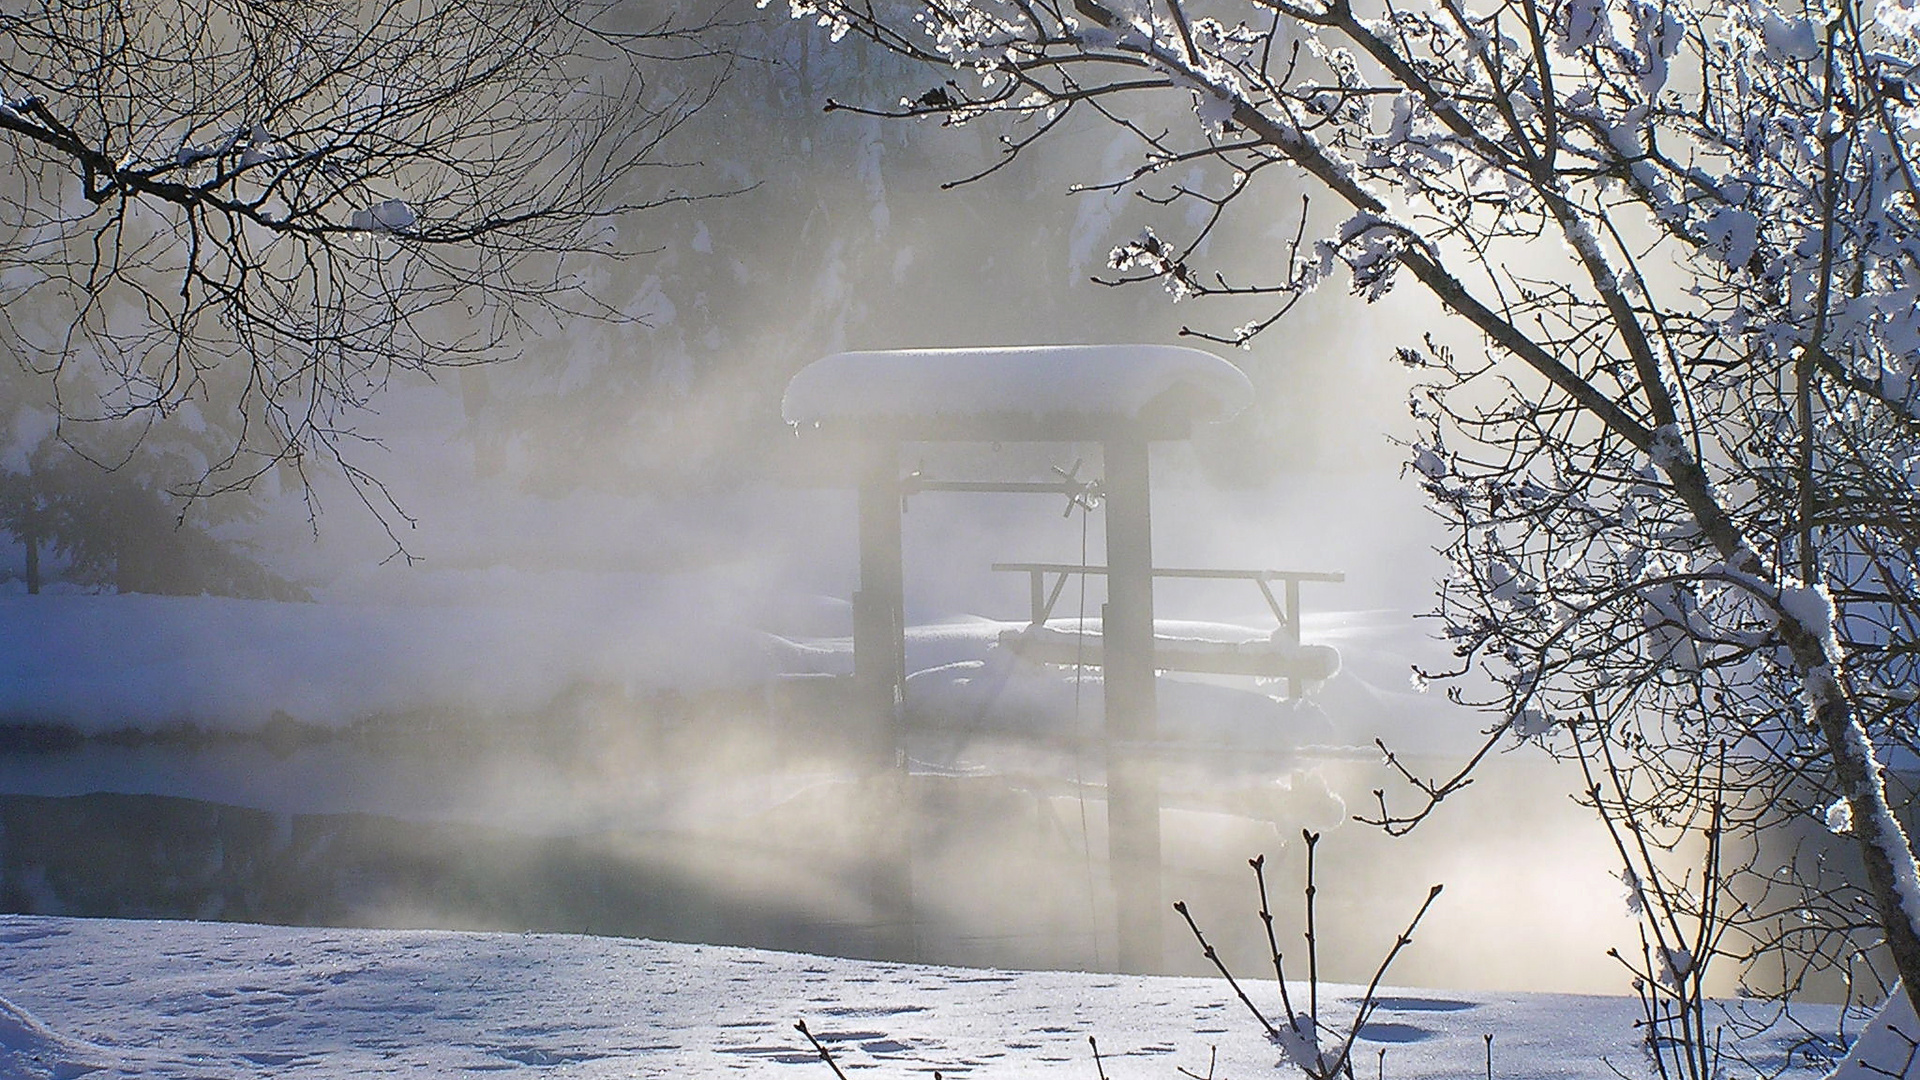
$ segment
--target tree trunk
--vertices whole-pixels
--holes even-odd
[[[1881,770],[1868,737],[1829,673],[1819,669],[1808,681],[1808,692],[1815,702],[1811,717],[1827,743],[1833,763],[1833,774],[1852,814],[1852,832],[1859,845],[1866,873],[1866,884],[1907,997],[1920,1012],[1920,931],[1916,931],[1916,914],[1920,912],[1920,880],[1906,834],[1892,814]]]

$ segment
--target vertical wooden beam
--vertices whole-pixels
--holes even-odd
[[[1110,868],[1117,909],[1119,967],[1125,972],[1159,971],[1163,958],[1159,775],[1150,745],[1157,735],[1157,700],[1153,659],[1153,598],[1148,449],[1143,437],[1105,442],[1104,454],[1108,596],[1102,624],[1106,723]]]
[[[860,579],[855,615],[855,674],[886,743],[878,761],[891,768],[899,746],[900,722],[899,708],[904,688],[904,595],[901,510],[897,444],[887,443],[873,448],[864,464],[859,491]]]
[[[904,594],[898,446],[890,442],[871,447],[863,464],[858,499],[860,556],[859,587],[854,596],[854,671],[865,777],[862,784],[872,875],[871,884],[877,955],[889,959],[914,960],[911,823],[904,745]]]
[[[1285,588],[1287,615],[1283,624],[1286,628],[1285,640],[1293,649],[1296,657],[1301,643],[1302,628],[1301,624],[1300,583],[1298,578],[1287,578]],[[1288,698],[1298,700],[1302,695],[1302,681],[1296,677],[1289,677],[1287,680]]]

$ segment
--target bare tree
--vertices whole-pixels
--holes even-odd
[[[1696,834],[1792,825],[1828,798],[1833,827],[1854,839],[1859,869],[1842,874],[1911,994],[1920,998],[1920,874],[1887,792],[1887,755],[1913,750],[1916,358],[1920,356],[1920,208],[1909,153],[1920,117],[1920,50],[1914,9],[1899,0],[1820,7],[1629,0],[1517,0],[1356,6],[1349,0],[920,0],[894,5],[792,0],[794,10],[929,64],[933,82],[871,112],[956,122],[1003,121],[1006,160],[1036,145],[1072,115],[1087,114],[1137,136],[1140,156],[1124,175],[1089,180],[1140,192],[1148,227],[1112,253],[1113,282],[1160,281],[1172,294],[1252,304],[1253,316],[1232,331],[1188,333],[1245,346],[1318,285],[1342,274],[1369,301],[1411,279],[1480,339],[1472,353],[1435,336],[1400,353],[1432,376],[1413,403],[1424,432],[1408,463],[1452,525],[1455,568],[1436,612],[1461,661],[1455,682],[1499,718],[1475,762],[1518,735],[1622,770],[1592,794],[1616,821],[1667,824],[1688,812]],[[1209,252],[1293,212],[1301,183],[1338,209],[1305,211],[1249,277],[1208,261]],[[1381,805],[1374,821],[1400,831],[1471,780],[1472,764],[1449,780],[1420,783],[1414,808]]]
[[[702,25],[684,20],[678,5],[550,0],[32,0],[0,6],[0,145],[10,167],[0,185],[0,343],[20,364],[10,397],[41,402],[60,417],[60,438],[110,465],[124,459],[152,425],[190,404],[225,432],[224,448],[184,482],[192,495],[243,487],[270,467],[339,463],[371,506],[386,510],[380,485],[352,462],[353,416],[393,374],[483,363],[513,355],[519,341],[572,317],[640,319],[594,295],[590,260],[632,254],[651,246],[629,213],[718,192],[671,148],[672,137],[712,96],[728,65]]]

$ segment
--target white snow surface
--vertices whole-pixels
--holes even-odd
[[[366,595],[315,603],[140,595],[0,595],[0,722],[61,725],[85,734],[161,730],[186,723],[203,730],[251,731],[279,719],[338,730],[369,719],[452,713],[477,721],[535,715],[582,687],[609,687],[629,693],[759,687],[782,675],[851,673],[852,640],[834,632],[848,621],[845,601],[800,593],[763,596],[754,608],[726,610],[727,581],[704,575],[549,574],[536,590],[512,577],[487,576],[489,594],[457,593],[429,598],[396,592],[383,604]],[[908,672],[927,672],[988,660],[1003,635],[1026,628],[1026,622],[960,615],[907,628]],[[1189,648],[1272,648],[1267,631],[1239,624],[1157,619],[1156,633]],[[1207,729],[1259,728],[1284,739],[1294,732],[1219,703],[1231,700],[1270,710],[1280,689],[1247,684],[1240,689],[1207,688],[1219,702],[1193,709],[1217,718]],[[1391,686],[1405,676],[1392,642],[1422,632],[1405,614],[1394,615],[1385,639],[1349,643],[1353,653],[1385,662],[1367,678]],[[1310,615],[1308,639],[1345,639],[1342,628],[1367,614]],[[1070,693],[1073,673],[1024,665],[1021,681],[1056,683]],[[1170,730],[1185,730],[1179,687],[1163,692],[1163,720]],[[1331,710],[1385,723],[1379,708]],[[1428,699],[1414,709],[1428,720],[1442,702]],[[1097,689],[1085,708],[1098,717]]]
[[[0,916],[0,1075],[13,1080],[273,1076],[329,1078],[507,1073],[564,1077],[739,1076],[832,1077],[793,1024],[803,1019],[843,1068],[882,1078],[939,1071],[951,1077],[1095,1076],[1089,1037],[1097,1038],[1105,1075],[1121,1080],[1194,1074],[1234,1077],[1292,1074],[1225,983],[1214,979],[925,967],[710,946],[584,936],[274,927],[243,924]],[[1490,1033],[1495,1074],[1547,1080],[1641,1075],[1649,1071],[1632,1028],[1638,1004],[1628,998],[1387,990],[1355,1049],[1359,1072],[1405,1080],[1483,1075]],[[1353,986],[1322,987],[1323,1016],[1345,1021],[1359,992]],[[1784,1024],[1781,1038],[1748,1039],[1742,1048],[1771,1062],[1804,1032]],[[1278,996],[1269,981],[1245,984],[1257,1002],[1277,1015]],[[1799,1019],[1832,1023],[1831,1008]],[[1802,1064],[1784,1076],[1818,1076]]]
[[[824,358],[803,368],[788,385],[781,410],[787,422],[800,425],[847,420],[952,417],[1081,415],[1135,418],[1159,397],[1185,385],[1205,404],[1197,420],[1224,420],[1238,413],[1252,398],[1251,382],[1231,363],[1197,349],[1159,345],[1064,345],[975,349],[936,349],[844,352]]]
[[[0,719],[59,724],[86,732],[159,728],[181,722],[224,731],[255,728],[279,716],[322,727],[339,728],[370,717],[452,708],[480,717],[534,713],[577,683],[643,688],[739,685],[765,678],[768,636],[724,621],[683,617],[698,603],[698,585],[679,578],[595,576],[596,593],[518,602],[424,604],[312,603],[139,595],[0,596]]]
[[[1821,640],[1824,656],[1835,657],[1839,655],[1835,641],[1835,609],[1831,595],[1822,583],[1811,586],[1792,584],[1780,589],[1779,602],[1786,615],[1799,623],[1802,629]]]
[[[1896,982],[1893,990],[1878,1012],[1860,1033],[1832,1075],[1832,1080],[1851,1080],[1868,1077],[1912,1077],[1920,1073],[1920,1053],[1916,1053],[1916,1041],[1920,1041],[1920,1020],[1902,986]]]

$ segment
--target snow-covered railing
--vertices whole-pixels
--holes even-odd
[[[1300,611],[1299,587],[1302,582],[1342,583],[1345,579],[1344,572],[1169,568],[1156,568],[1151,571],[1154,578],[1182,579],[1246,580],[1254,582],[1280,625],[1289,629],[1292,641],[1299,642],[1298,615]],[[1042,625],[1048,620],[1068,578],[1077,574],[1104,576],[1108,567],[1067,563],[1012,562],[992,564],[995,572],[1026,572],[1029,576],[1032,625]],[[1284,583],[1284,605],[1269,586],[1274,582]],[[1045,582],[1048,574],[1057,575],[1050,588]]]
[[[1152,577],[1174,579],[1247,580],[1255,583],[1279,624],[1269,639],[1238,642],[1222,642],[1155,635],[1154,667],[1163,670],[1289,679],[1289,695],[1298,697],[1301,682],[1322,682],[1339,671],[1339,652],[1328,646],[1302,644],[1300,586],[1304,582],[1343,583],[1344,572],[1171,568],[1155,568]],[[1039,662],[1101,666],[1103,650],[1100,635],[1077,629],[1065,631],[1046,625],[1069,577],[1076,575],[1104,576],[1108,568],[1068,563],[1017,562],[992,564],[996,572],[1025,572],[1029,578],[1031,614],[1029,627],[1001,634],[1001,643],[1019,654]],[[1282,582],[1284,601],[1271,588],[1273,582]]]

